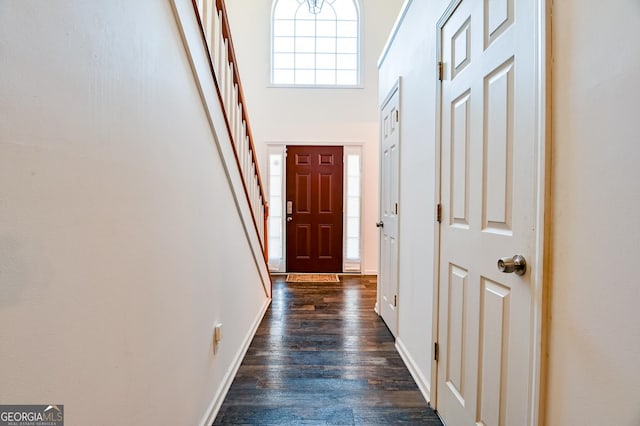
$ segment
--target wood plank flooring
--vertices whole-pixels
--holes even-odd
[[[233,424],[260,425],[389,425],[397,424],[442,425],[437,416],[428,406],[396,350],[392,336],[382,321],[373,310],[376,294],[376,280],[371,277],[341,277],[341,283],[284,283],[284,277],[274,277],[272,304],[262,322],[213,425]]]

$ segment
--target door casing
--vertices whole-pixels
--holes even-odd
[[[355,153],[360,155],[361,170],[360,189],[361,198],[360,207],[360,245],[359,249],[360,253],[360,270],[356,270],[347,266],[348,261],[346,258],[346,233],[344,233],[343,250],[343,271],[346,273],[364,273],[364,259],[363,255],[364,243],[364,226],[365,186],[366,155],[365,148],[365,142],[356,140],[336,141],[286,141],[269,141],[265,143],[267,147],[267,157],[266,164],[268,164],[268,155],[280,152],[283,160],[282,173],[282,181],[280,186],[280,190],[283,195],[281,207],[283,213],[281,221],[281,225],[283,232],[283,240],[282,244],[283,258],[279,268],[274,268],[270,270],[273,273],[283,273],[287,270],[286,259],[287,248],[286,241],[286,206],[285,191],[286,193],[286,146],[342,146],[344,150],[344,176],[346,176],[346,159],[347,155]],[[343,198],[343,207],[347,202],[347,192],[346,187],[347,183],[345,178]],[[343,218],[343,226],[346,230],[346,211]]]

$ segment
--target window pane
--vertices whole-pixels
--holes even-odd
[[[337,35],[340,37],[357,37],[357,21],[338,21],[337,26]]]
[[[295,65],[296,69],[315,69],[315,54],[295,54]]]
[[[282,174],[282,158],[281,154],[271,154],[269,157],[269,172],[270,176],[281,176]]]
[[[273,84],[294,84],[294,70],[279,70],[275,69],[273,72]]]
[[[359,218],[348,218],[347,221],[347,237],[350,238],[359,238],[359,233],[360,231],[359,226],[359,222],[360,222]]]
[[[358,83],[357,80],[357,72],[356,70],[350,71],[343,71],[341,70],[337,72],[337,84],[351,85],[355,85]]]
[[[272,259],[281,259],[282,257],[282,246],[281,239],[277,238],[269,238],[269,258]]]
[[[336,70],[317,70],[316,73],[316,84],[321,85],[336,85]]]
[[[336,38],[317,38],[316,41],[316,51],[320,53],[332,53],[336,52]]]
[[[337,53],[357,53],[358,50],[357,45],[357,38],[338,38],[337,45]]]
[[[348,238],[347,241],[347,246],[346,255],[347,259],[354,260],[356,260],[360,258],[359,251],[359,239],[357,238]]]
[[[281,235],[281,218],[270,217],[269,224],[269,235],[270,237],[279,239]]]
[[[314,78],[315,71],[313,70],[296,70],[295,73],[295,84],[313,84],[315,83]]]
[[[357,67],[356,58],[357,58],[355,54],[337,54],[337,68],[341,70],[351,70],[351,69],[355,70]]]
[[[359,176],[360,174],[360,159],[358,155],[348,155],[347,158],[347,164],[348,176]]]
[[[359,218],[360,214],[360,198],[358,197],[349,197],[347,200],[347,207],[348,217],[352,217]]]
[[[336,14],[332,5],[327,2],[326,1],[320,12],[321,13],[319,13],[315,15],[318,20],[330,20],[335,21],[336,19]]]
[[[316,29],[317,30],[316,35],[319,37],[335,37],[336,33],[336,21],[318,21]]]
[[[294,54],[280,54],[276,53],[274,56],[274,69],[280,69],[284,68],[287,69],[294,69]]]
[[[348,196],[357,197],[361,196],[360,195],[360,178],[358,177],[348,177],[347,180],[348,183],[347,188],[347,192]]]
[[[294,52],[294,37],[274,37],[274,45],[273,43],[274,52]]]
[[[294,20],[274,20],[274,29],[273,27],[274,36],[292,36],[294,33]]]
[[[296,37],[295,48],[296,52],[313,53],[315,50],[315,38],[311,37]]]
[[[281,199],[280,197],[274,198],[272,197],[269,203],[269,217],[275,218],[279,218],[282,217],[282,204]]]
[[[336,66],[336,56],[333,54],[316,54],[316,69],[320,69],[325,70],[330,69],[335,70]],[[334,74],[335,76],[335,71]]]
[[[281,176],[272,176],[274,175],[270,176],[270,193],[271,197],[281,197],[282,181],[282,180]]]
[[[295,33],[296,37],[304,36],[315,37],[315,20],[296,20]]]

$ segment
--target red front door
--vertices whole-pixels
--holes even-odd
[[[343,222],[343,147],[335,147],[287,146],[286,182],[287,268],[288,272],[342,272]]]

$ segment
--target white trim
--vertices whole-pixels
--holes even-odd
[[[326,140],[316,140],[318,139],[311,140],[289,139],[279,139],[281,140],[266,141],[264,142],[266,146],[282,145],[286,147],[287,145],[298,146],[355,146],[359,145],[362,146],[366,146],[366,142],[362,140],[347,139],[343,140],[338,139]]]
[[[551,140],[548,136],[548,115],[550,111],[547,82],[550,70],[547,65],[549,43],[548,36],[548,22],[550,26],[550,7],[545,0],[536,0],[536,20],[537,32],[535,57],[537,78],[536,111],[536,125],[537,161],[535,173],[537,182],[536,240],[536,250],[532,275],[532,322],[531,339],[532,355],[530,372],[531,376],[530,400],[529,405],[530,411],[529,426],[536,426],[541,424],[541,388],[543,371],[542,370],[542,349],[544,318],[545,271],[547,267],[546,235],[547,225],[545,217],[549,196],[551,174],[550,170]]]
[[[356,85],[315,85],[301,84],[297,85],[293,84],[275,84],[271,83],[265,86],[268,88],[287,89],[345,89],[349,90],[356,89],[362,89],[366,88],[362,84]]]
[[[401,25],[404,19],[413,0],[405,0],[404,4],[402,5],[401,9],[388,38],[386,43],[378,60],[377,65],[378,69],[380,68],[386,57],[391,47]]]
[[[201,426],[208,426],[213,424],[218,413],[242,362],[247,351],[267,310],[271,302],[271,299],[267,299],[254,321],[239,350],[234,358],[231,366],[223,378],[221,386],[216,393],[200,423]]]
[[[208,123],[220,157],[234,199],[234,203],[242,222],[245,236],[251,248],[255,265],[260,275],[263,289],[267,297],[271,298],[271,280],[259,236],[254,226],[253,215],[243,187],[243,178],[237,164],[231,139],[226,127],[223,109],[211,73],[208,48],[205,44],[197,20],[197,16],[191,3],[174,0],[170,0],[179,31],[184,45],[186,55],[190,65]]]
[[[418,387],[428,404],[431,402],[430,395],[430,385],[425,376],[421,373],[417,363],[410,354],[400,337],[397,337],[395,346],[397,350]]]

